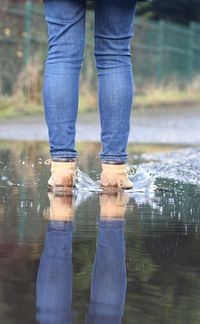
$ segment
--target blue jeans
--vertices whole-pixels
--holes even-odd
[[[125,220],[118,220],[114,221],[99,221],[98,236],[96,247],[96,255],[93,270],[91,289],[90,300],[86,322],[86,324],[121,324],[124,312],[125,299],[126,295],[127,283],[125,259],[126,254],[125,249],[124,228]]]
[[[132,66],[130,49],[131,39],[133,35],[133,25],[137,0],[94,0],[95,8],[95,28],[94,33],[95,43],[94,52],[98,77],[98,89],[99,107],[101,126],[101,134],[102,150],[100,154],[101,161],[123,163],[127,161],[127,154],[126,150],[130,127],[130,117],[132,108],[133,96],[133,83]],[[53,160],[60,159],[77,159],[77,153],[75,146],[76,121],[78,108],[79,86],[80,71],[84,57],[86,0],[44,0],[45,8],[45,17],[48,26],[49,42],[48,55],[45,64],[45,68],[43,88],[43,94],[46,120],[49,134],[50,150]]]
[[[85,321],[86,324],[120,324],[123,316],[127,284],[125,258],[124,220],[117,221],[100,221],[98,234],[96,254],[93,270],[90,301],[87,314]],[[58,222],[54,221],[49,223],[48,229],[45,240],[44,249],[40,261],[37,278],[36,298],[37,316],[37,322],[41,324],[68,324],[73,323],[72,296],[72,243],[73,225],[69,222]]]
[[[73,319],[72,308],[72,277],[73,273],[72,264],[72,242],[73,226],[71,222],[58,222],[54,221],[49,223],[48,230],[46,236],[43,253],[40,259],[40,263],[37,277],[36,294],[37,322],[41,324],[53,324],[72,323]]]

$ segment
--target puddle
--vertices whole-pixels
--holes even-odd
[[[97,157],[99,146],[94,144],[80,143],[80,166],[77,187],[73,195],[62,197],[47,194],[47,182],[51,169],[43,164],[48,157],[48,146],[44,143],[30,143],[2,142],[0,152],[0,311],[1,322],[6,324],[15,323],[93,323],[131,323],[199,323],[200,277],[199,271],[200,263],[200,211],[199,164],[200,148],[177,149],[167,153],[163,147],[136,146],[130,148],[130,176],[135,185],[134,190],[108,195],[102,195],[98,183],[100,167]]]
[[[143,154],[142,158],[150,163],[141,164],[138,169],[144,171],[148,173],[156,176],[156,178],[162,178],[173,179],[185,183],[193,184],[199,186],[200,184],[200,148],[190,148],[186,149],[180,149],[175,151],[164,153],[147,154]]]

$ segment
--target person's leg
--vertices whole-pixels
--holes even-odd
[[[132,108],[133,92],[133,83],[132,68],[130,48],[131,39],[133,35],[133,24],[136,4],[136,0],[95,0],[95,51],[96,65],[98,72],[99,87],[98,91],[100,116],[102,132],[101,131],[102,149],[100,156],[101,161],[105,163],[125,163],[127,159],[126,149],[128,140],[130,125],[130,117]]]
[[[84,53],[85,31],[85,16],[86,0],[44,0],[45,10],[45,18],[47,22],[49,39],[48,55],[46,60],[44,77],[43,92],[45,115],[49,134],[50,150],[53,161],[69,159],[75,160],[77,156],[75,148],[75,125],[77,117],[79,88],[79,77]]]
[[[42,255],[40,261],[37,277],[36,290],[36,294],[37,322],[41,324],[46,323],[72,323],[72,276],[73,272],[72,265],[72,241],[73,225],[71,221],[67,222],[59,221],[51,221],[49,224]]]
[[[100,220],[99,227],[97,245],[96,255],[93,270],[90,300],[86,323],[88,324],[105,323],[103,324],[117,323],[115,324],[121,323],[123,316],[126,292],[127,280],[126,276],[125,255],[124,225],[124,220],[118,218],[115,220]]]

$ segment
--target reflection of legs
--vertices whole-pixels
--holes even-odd
[[[87,323],[94,324],[98,323],[111,324],[116,324],[121,323],[125,301],[126,287],[125,251],[124,232],[124,220],[117,220],[115,221],[100,221],[96,255],[93,271],[93,276],[91,290],[91,295]]]
[[[46,211],[44,214],[45,218],[49,219],[52,221],[73,221],[74,217],[75,207],[75,200],[73,194],[62,195],[64,194],[58,195],[51,192],[50,193],[49,191],[48,196],[50,202],[50,206],[47,213]]]
[[[99,86],[99,104],[102,132],[101,136],[103,148],[100,157],[102,161],[126,162],[127,158],[126,148],[128,139],[130,123],[130,116],[132,107],[133,91],[133,86],[132,67],[130,53],[130,43],[133,33],[133,24],[136,0],[100,0],[95,2],[95,51],[96,65],[98,70]]]
[[[41,257],[37,280],[37,320],[41,323],[72,323],[71,305],[72,301],[72,222],[63,222],[51,221],[48,230],[45,242],[43,253]]]
[[[75,148],[75,126],[77,115],[78,104],[79,80],[80,70],[83,58],[85,37],[85,0],[44,0],[45,6],[45,15],[48,26],[49,40],[49,47],[47,60],[45,66],[44,84],[43,91],[46,121],[48,126],[51,156],[54,160],[57,158],[70,158],[75,159],[77,155]]]

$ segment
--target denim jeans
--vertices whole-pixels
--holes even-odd
[[[62,222],[50,221],[45,240],[44,249],[40,261],[37,278],[36,296],[37,322],[41,324],[70,324],[74,323],[74,313],[72,309],[72,283],[73,279],[72,270],[72,242],[73,226],[71,222]],[[93,270],[90,301],[85,321],[86,324],[120,324],[123,316],[127,283],[126,275],[125,256],[124,220],[118,220],[116,221],[99,221],[98,237],[96,247],[96,255]]]
[[[101,161],[123,163],[127,161],[127,154],[126,150],[130,127],[130,117],[132,108],[133,96],[133,83],[132,66],[130,49],[131,39],[133,35],[133,26],[135,13],[135,9],[137,0],[94,0],[95,16],[94,41],[95,41],[94,50],[98,79],[98,91],[99,107],[101,127],[101,134],[102,150],[100,154]],[[43,88],[43,93],[45,113],[45,117],[49,134],[50,150],[53,160],[65,158],[73,159],[77,159],[77,152],[75,148],[76,123],[78,107],[80,71],[84,57],[85,39],[85,26],[86,0],[44,0],[45,10],[45,18],[47,22],[49,39],[48,55],[45,64],[45,68]]]
[[[72,276],[73,272],[72,267],[72,242],[73,226],[71,222],[61,222],[53,221],[49,223],[44,246],[44,249],[40,261],[37,278],[36,293],[37,322],[41,324],[56,324],[72,323],[73,318],[72,313]]]
[[[86,322],[86,324],[121,324],[124,312],[125,299],[126,295],[127,283],[125,259],[125,251],[124,226],[124,220],[118,220],[114,221],[99,221],[98,236],[96,247],[96,255],[93,270],[91,289],[90,300]]]

